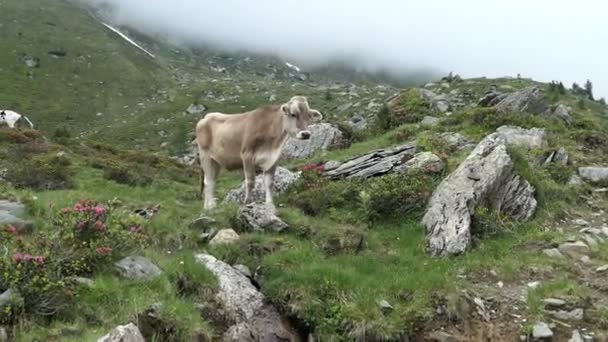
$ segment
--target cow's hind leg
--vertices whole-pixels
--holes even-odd
[[[273,205],[273,196],[272,191],[276,166],[273,166],[273,167],[269,169],[264,172],[264,176],[265,196],[265,203],[269,205]]]
[[[245,196],[244,203],[247,204],[253,201],[253,192],[255,185],[255,170],[254,159],[246,156],[243,160],[243,169],[245,181]]]
[[[200,163],[201,161],[201,192],[203,192],[204,198],[204,209],[213,209],[215,206],[215,200],[214,195],[215,183],[217,176],[219,172],[220,165],[216,161],[212,159],[208,156],[201,154]]]

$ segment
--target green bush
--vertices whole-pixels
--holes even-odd
[[[390,115],[389,123],[389,127],[395,127],[403,124],[419,122],[426,116],[432,114],[431,104],[422,97],[419,90],[414,88],[407,91],[400,95]]]
[[[74,187],[73,177],[74,173],[72,169],[70,160],[66,157],[42,155],[33,157],[17,162],[8,164],[7,180],[13,184],[16,188],[28,188],[36,190],[50,190],[65,189]]]
[[[23,299],[22,306],[10,306],[0,313],[0,324],[12,322],[19,313],[31,314],[34,318],[39,315],[51,316],[65,312],[73,302],[75,285],[70,276],[88,276],[134,249],[143,247],[148,241],[143,232],[140,218],[116,215],[114,205],[106,205],[90,200],[78,201],[72,208],[64,208],[52,214],[49,218],[50,229],[38,230],[32,235],[25,237],[20,235],[15,227],[9,225],[0,230],[0,234],[4,247],[4,253],[0,255],[0,292],[10,288],[20,294]]]

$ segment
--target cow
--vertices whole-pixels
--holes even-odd
[[[27,117],[16,112],[11,110],[0,110],[0,127],[4,124],[8,125],[9,128],[15,128],[17,124],[23,122],[23,120],[27,121],[27,122],[33,130],[34,126],[32,123]]]
[[[323,120],[323,116],[320,111],[310,108],[307,98],[303,96],[293,96],[288,102],[260,107],[243,113],[229,114],[215,112],[209,113],[196,123],[196,143],[198,147],[200,163],[200,194],[203,198],[204,209],[213,209],[215,205],[214,191],[216,178],[222,168],[229,171],[242,169],[245,180],[245,204],[253,201],[252,193],[255,185],[255,175],[260,171],[264,174],[265,204],[273,205],[272,188],[275,173],[284,145],[288,138],[292,138],[304,140],[310,139],[311,133],[308,129],[309,124]]]

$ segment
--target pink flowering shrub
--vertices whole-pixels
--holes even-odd
[[[65,309],[74,295],[74,282],[68,280],[73,276],[90,276],[99,269],[110,266],[112,262],[145,245],[147,241],[145,230],[138,217],[131,217],[117,213],[115,205],[108,205],[91,200],[82,200],[69,207],[59,209],[49,206],[52,212],[47,229],[40,229],[30,236],[21,236],[16,228],[12,226],[0,227],[0,246],[4,247],[0,256],[0,293],[9,288],[18,292],[23,299],[23,307],[10,307],[0,313],[0,324],[8,322],[21,310],[30,313],[52,315]]]

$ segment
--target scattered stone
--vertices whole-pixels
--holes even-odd
[[[394,171],[398,173],[406,172],[421,171],[425,173],[441,173],[444,168],[444,163],[439,157],[434,154],[430,152],[421,152],[414,155],[414,157],[403,164],[395,168]]]
[[[577,225],[582,226],[584,227],[589,226],[589,222],[583,219],[577,219],[573,222]]]
[[[206,216],[200,216],[192,221],[189,226],[190,228],[200,230],[205,230],[211,228],[216,222],[216,220],[210,217]]]
[[[300,177],[301,172],[292,172],[282,167],[277,167],[273,181],[273,195],[277,195],[286,192],[291,185]],[[256,175],[254,188],[252,194],[252,199],[255,201],[263,201],[265,198],[265,193],[264,178],[263,174]],[[226,202],[243,203],[245,199],[245,186],[244,182],[239,188],[229,191],[224,200]]]
[[[570,113],[571,109],[562,104],[559,104],[552,113],[552,115],[562,120],[567,124],[570,125],[573,121],[572,117]]]
[[[560,299],[552,298],[547,298],[543,300],[545,307],[554,308],[561,308],[565,306],[566,305],[566,301]]]
[[[528,288],[533,289],[534,289],[538,288],[541,284],[541,282],[539,281],[535,281],[531,282],[527,284]]]
[[[204,112],[209,108],[203,104],[191,104],[186,110],[187,113],[190,114],[199,114]]]
[[[115,268],[121,277],[131,280],[150,280],[155,278],[161,275],[162,271],[154,264],[148,259],[144,257],[140,256],[129,256],[115,263]]]
[[[533,326],[532,337],[535,339],[548,339],[553,337],[553,333],[549,326],[545,323],[544,322],[540,322]]]
[[[395,167],[400,165],[412,157],[416,151],[416,147],[410,144],[406,144],[389,149],[383,149],[371,151],[365,154],[344,161],[338,168],[325,172],[324,175],[332,179],[368,178],[383,175],[394,171]]]
[[[360,115],[355,115],[346,123],[355,131],[361,131],[367,129],[368,125],[367,120]]]
[[[431,91],[427,89],[420,89],[420,95],[426,100],[430,103],[433,108],[442,113],[448,112],[451,108],[450,102],[448,98],[444,95],[438,95]]]
[[[591,260],[589,256],[585,255],[581,257],[580,260],[582,263],[587,265],[591,264]]]
[[[240,225],[247,230],[260,231],[270,230],[276,232],[280,232],[288,228],[288,225],[276,216],[276,211],[273,206],[264,204],[251,203],[241,207],[238,212],[237,219]]]
[[[438,118],[430,116],[425,116],[421,122],[420,123],[421,125],[426,126],[432,126],[430,127],[436,126],[438,125],[440,121]]]
[[[429,336],[430,341],[441,342],[460,342],[457,338],[450,334],[446,332],[442,331],[436,331],[432,333]]]
[[[26,65],[27,67],[32,68],[39,68],[40,66],[40,59],[37,57],[32,56],[28,55],[23,55],[21,58],[22,63]]]
[[[489,135],[481,141],[468,157],[460,165],[456,170],[441,182],[432,195],[422,222],[426,229],[426,251],[433,256],[445,256],[461,254],[470,248],[471,240],[471,234],[470,227],[475,209],[480,203],[498,209],[518,221],[526,221],[535,213],[537,202],[534,197],[535,189],[525,180],[515,173],[512,160],[508,154],[506,145],[508,141],[503,134],[498,132]]]
[[[578,186],[584,184],[584,183],[583,179],[579,176],[575,174],[571,176],[571,177],[569,180],[568,185],[573,186]]]
[[[195,257],[198,262],[207,267],[218,279],[218,288],[215,296],[222,304],[228,318],[235,323],[224,333],[223,341],[290,341],[296,339],[291,331],[297,331],[286,322],[279,313],[252,284],[250,280],[241,273],[229,265],[208,254],[200,254]]]
[[[581,334],[578,330],[574,330],[572,333],[572,337],[567,341],[569,342],[585,342],[582,335]]]
[[[547,104],[542,91],[539,86],[532,86],[512,93],[508,95],[498,103],[495,107],[499,112],[518,112],[522,113],[524,112],[534,114],[541,114],[545,112],[547,108]]]
[[[393,308],[388,301],[384,300],[381,300],[377,302],[377,303],[381,311],[386,314],[387,313],[391,313],[389,312],[393,311]]]
[[[608,264],[601,266],[595,269],[597,270],[594,270],[598,273],[603,273],[607,271],[608,271]]]
[[[232,229],[222,229],[215,234],[209,243],[210,245],[214,245],[229,244],[236,242],[239,238],[239,235]]]
[[[286,158],[308,158],[318,151],[327,149],[338,144],[342,141],[343,135],[339,128],[329,123],[317,123],[309,126],[309,130],[311,133],[310,139],[306,140],[302,140],[293,138],[289,138],[286,143],[283,150],[283,156]]]
[[[459,133],[449,132],[444,132],[439,135],[439,138],[443,140],[447,145],[447,146],[450,151],[454,151],[462,149],[468,146],[469,142],[463,135]]]
[[[604,234],[607,238],[608,236],[608,227],[603,227],[601,230],[603,235]]]
[[[130,324],[118,326],[114,329],[108,334],[101,338],[96,342],[145,342],[144,338],[141,333],[138,327],[132,323],[128,323]]]
[[[550,156],[546,159],[544,164],[546,165],[551,163],[555,163],[561,165],[567,165],[568,163],[569,158],[565,148],[561,147],[556,151],[552,152]]]
[[[560,252],[573,258],[580,258],[581,256],[586,255],[590,252],[589,248],[584,242],[580,241],[574,242],[569,242],[561,244],[558,248],[559,248]]]
[[[593,238],[592,236],[586,234],[582,236],[582,238],[591,248],[596,247],[598,246],[598,242],[594,239]]]
[[[562,253],[556,248],[552,248],[550,249],[544,249],[543,252],[546,255],[553,258],[562,258],[564,257]]]
[[[578,172],[581,178],[586,181],[593,182],[608,181],[608,167],[579,167]]]
[[[582,308],[578,308],[571,311],[563,311],[565,310],[554,311],[546,310],[546,312],[557,319],[565,321],[579,321],[583,320],[584,316],[584,311]]]
[[[253,275],[249,268],[245,265],[241,264],[238,264],[233,266],[234,269],[240,272],[244,275],[249,278],[252,278],[253,276]]]

